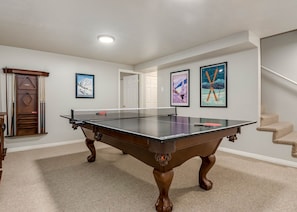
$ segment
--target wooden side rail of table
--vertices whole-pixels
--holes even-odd
[[[1,181],[2,174],[3,170],[2,165],[2,160],[4,160],[6,153],[6,148],[4,148],[4,133],[5,129],[4,116],[7,114],[3,112],[0,112],[0,183]]]

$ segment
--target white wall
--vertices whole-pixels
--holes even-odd
[[[158,75],[158,106],[170,106],[170,72],[187,69],[190,69],[190,107],[178,107],[178,114],[187,116],[235,119],[258,121],[259,117],[260,103],[260,84],[259,55],[258,47],[253,49],[236,53],[185,64],[159,70]],[[241,151],[247,153],[255,154],[279,159],[289,161],[297,162],[296,158],[291,158],[289,146],[281,146],[273,144],[271,139],[273,135],[270,133],[260,132],[256,130],[258,123],[248,126],[242,127],[242,132],[238,136],[238,140],[233,143],[224,139],[220,146],[231,151]],[[200,108],[200,67],[226,61],[228,62],[228,108]]]
[[[170,72],[182,70],[186,69],[190,69],[190,107],[179,107],[178,111],[185,115],[199,116],[218,118],[253,120],[257,121],[258,117],[258,93],[259,89],[258,84],[258,65],[257,50],[255,47],[254,49],[205,60],[185,64],[160,70],[158,73],[158,106],[170,106]],[[228,108],[204,108],[200,107],[200,67],[203,66],[218,63],[228,61],[227,77],[228,99]]]
[[[158,106],[170,106],[170,72],[187,69],[190,69],[190,107],[178,107],[178,114],[189,116],[200,117],[220,118],[256,121],[258,120],[258,111],[259,107],[258,100],[259,95],[258,76],[258,51],[255,47],[254,49],[205,60],[195,62],[159,70],[158,75],[158,86],[159,90],[158,101]],[[227,77],[228,99],[228,108],[200,108],[200,67],[203,66],[218,63],[228,61]],[[256,124],[242,128],[242,133],[239,137],[239,141],[235,144],[224,141],[221,146],[226,146],[240,150],[253,152],[257,145],[256,141],[254,134],[256,131],[257,124]]]
[[[118,69],[130,70],[134,67],[80,58],[31,50],[0,46],[0,66],[5,67],[11,67],[46,71],[51,74],[46,80],[47,120],[46,124],[49,134],[44,136],[19,138],[15,139],[6,138],[6,146],[11,147],[34,144],[50,143],[82,139],[84,135],[79,131],[74,132],[66,120],[60,118],[60,114],[67,114],[71,108],[109,108],[118,106]],[[178,114],[200,117],[207,117],[252,120],[258,121],[261,102],[261,81],[259,67],[260,63],[258,47],[254,46],[254,48],[206,59],[199,59],[179,65],[169,67],[158,70],[158,106],[170,106],[170,72],[179,70],[190,69],[190,107],[178,108]],[[199,74],[201,66],[217,63],[228,61],[228,108],[200,108],[199,95]],[[297,81],[296,42],[296,31],[291,34],[287,34],[262,40],[261,47],[262,64],[276,70],[283,70],[283,74]],[[234,144],[224,140],[221,147],[242,151],[295,162],[297,163],[297,159],[291,157],[291,146],[272,144],[272,133],[260,132],[256,130],[258,124],[242,127],[242,132]],[[286,82],[277,84],[286,92],[276,90],[272,87],[276,82],[262,75],[262,100],[268,109],[281,114],[282,119],[296,121],[296,86],[288,88]],[[75,99],[74,80],[76,72],[94,74],[96,83],[95,90],[96,99]],[[1,70],[0,75],[0,110],[5,112],[5,76]],[[285,109],[277,110],[285,107]]]
[[[81,108],[114,108],[118,107],[118,69],[132,69],[131,66],[81,58],[32,50],[4,46],[0,46],[0,64],[1,68],[5,67],[44,71],[49,72],[49,77],[45,78],[46,90],[46,127],[47,135],[29,137],[15,138],[5,138],[7,148],[21,146],[60,142],[83,139],[83,133],[79,130],[73,131],[67,120],[60,117],[61,114],[70,114],[70,109]],[[95,74],[95,99],[75,99],[75,73]],[[5,111],[5,75],[1,69],[0,76],[0,86],[1,90],[0,95],[0,111]]]
[[[262,65],[267,67],[280,74],[296,82],[297,82],[297,31],[287,33],[267,38],[261,40],[261,47]],[[297,115],[296,111],[297,101],[297,86],[285,80],[275,76],[265,71],[262,71],[262,102],[267,112],[271,112],[278,113],[282,121],[289,121],[294,123],[295,129],[297,131]]]

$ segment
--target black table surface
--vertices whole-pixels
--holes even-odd
[[[235,120],[204,118],[189,117],[170,115],[155,116],[141,117],[126,117],[122,115],[121,117],[112,117],[93,115],[77,115],[72,121],[76,121],[82,123],[90,124],[96,126],[116,130],[141,136],[161,141],[162,142],[178,138],[183,137],[206,133],[230,128],[239,127],[255,123],[251,121]],[[208,123],[218,125],[220,126],[203,126]],[[72,116],[61,116],[70,120]]]

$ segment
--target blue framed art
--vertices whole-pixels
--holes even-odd
[[[86,74],[84,74],[76,73],[75,82],[75,87],[76,85],[75,91],[76,89],[76,98],[94,98],[94,75]]]
[[[227,107],[227,62],[223,62],[221,63],[200,67],[200,107]]]

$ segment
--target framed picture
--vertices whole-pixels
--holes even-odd
[[[185,70],[183,70],[175,72],[171,72],[170,88],[171,90],[171,106],[184,106],[188,107],[189,105],[189,96],[190,98],[189,91],[189,69]]]
[[[220,63],[206,66],[200,67],[200,107],[227,107],[227,62],[224,62]]]
[[[75,82],[76,98],[94,98],[94,75],[84,74],[76,73]]]

